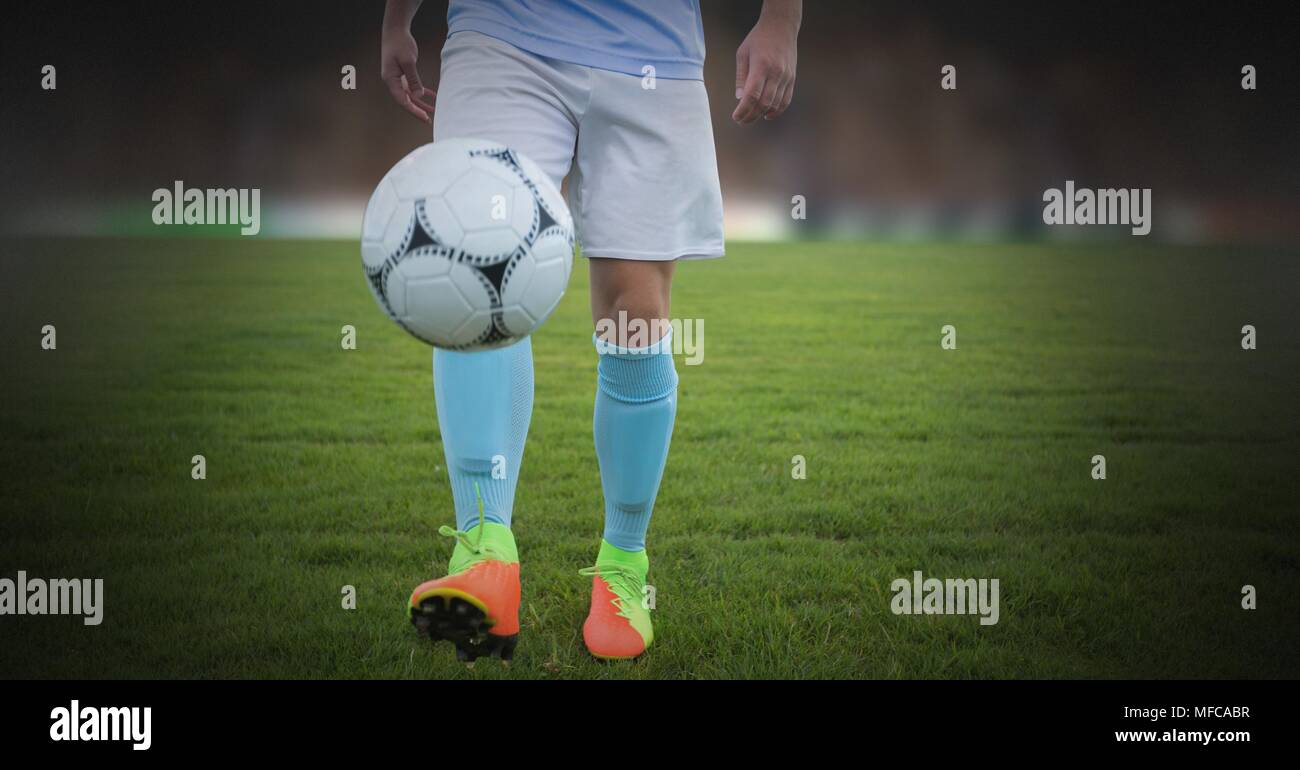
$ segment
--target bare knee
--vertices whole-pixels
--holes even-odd
[[[593,322],[601,335],[613,325],[621,326],[635,321],[656,329],[669,318],[671,282],[675,264],[671,262],[655,262],[594,258],[589,260],[591,276],[591,305]],[[658,332],[652,332],[651,339],[657,339],[662,335]]]

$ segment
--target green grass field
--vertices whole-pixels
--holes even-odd
[[[453,543],[434,531],[453,520],[433,402],[429,350],[384,319],[368,294],[354,243],[151,239],[5,242],[3,253],[4,376],[0,391],[0,576],[104,577],[105,623],[89,629],[74,617],[0,617],[0,675],[8,677],[434,678],[991,677],[1294,677],[1300,674],[1300,500],[1295,287],[1300,284],[1300,256],[1294,252],[1096,244],[732,244],[726,260],[680,267],[673,315],[705,319],[705,362],[683,367],[675,437],[650,536],[657,643],[631,665],[591,661],[580,641],[590,583],[575,573],[593,560],[603,512],[590,426],[595,379],[584,265],[576,266],[565,303],[535,338],[536,404],[514,517],[524,574],[523,631],[514,667],[457,665],[451,647],[417,641],[402,608],[412,585],[443,572]],[[890,582],[920,569],[928,576],[1000,579],[1000,623],[982,627],[975,616],[894,616]],[[1258,326],[1259,350],[1240,350],[1242,324]],[[58,350],[40,350],[40,327],[56,324]],[[358,327],[358,350],[340,349],[341,325]],[[958,349],[941,350],[940,327],[956,325]],[[207,480],[190,479],[192,455],[207,456]],[[1240,608],[1242,585],[1258,589],[1258,610]],[[1106,455],[1108,479],[1091,479],[1092,455]],[[807,458],[807,480],[791,479],[791,456]],[[358,609],[341,609],[342,586],[356,586]]]

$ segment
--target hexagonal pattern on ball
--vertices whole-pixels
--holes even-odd
[[[473,312],[463,325],[454,332],[451,346],[458,347],[464,347],[488,336],[493,327],[493,319],[494,311],[487,309],[481,309]]]
[[[414,220],[414,207],[411,201],[397,201],[385,225],[379,242],[385,255],[383,259],[400,254],[406,247],[409,241]],[[371,259],[378,258],[378,252],[372,251]],[[362,259],[367,259],[364,250]]]
[[[528,239],[535,224],[539,221],[538,210],[538,204],[532,190],[524,185],[515,188],[515,195],[511,207],[509,220],[513,229],[520,239]]]
[[[535,162],[525,156],[516,153],[516,157],[525,176],[533,182],[537,189],[537,193],[554,219],[565,229],[571,233],[574,227],[571,215],[557,186],[541,169]]]
[[[362,256],[363,264],[369,273],[381,267],[390,254],[390,251],[381,240],[367,240],[362,242]]]
[[[434,143],[418,148],[404,158],[389,174],[398,198],[409,201],[421,198],[441,196],[462,176],[471,168],[471,161],[464,148],[455,146],[451,143]],[[436,173],[429,173],[429,169],[436,169]]]
[[[536,265],[533,277],[520,303],[539,323],[547,318],[561,300],[568,278],[567,274],[568,270],[564,260],[557,259]]]
[[[479,261],[483,258],[508,255],[521,245],[522,240],[512,227],[509,209],[513,204],[515,187],[482,168],[474,167],[457,181],[448,192],[445,199],[466,233],[460,247],[472,261]],[[501,218],[494,217],[499,213]]]
[[[400,321],[413,332],[436,343],[445,344],[452,342],[445,339],[445,330],[458,328],[473,312],[473,308],[461,293],[448,275],[404,281],[404,298],[401,311],[397,314]]]
[[[519,304],[504,306],[502,312],[502,323],[513,337],[524,337],[531,333],[538,324],[538,320],[531,315]]]
[[[451,253],[448,249],[432,246],[427,246],[412,251],[401,260],[400,267],[402,274],[407,282],[431,278],[436,278],[448,275],[454,267],[454,263],[450,257]]]
[[[526,295],[536,269],[536,260],[532,258],[522,258],[514,261],[508,266],[502,291],[501,302],[503,306],[517,305],[521,303]]]
[[[425,228],[426,232],[438,242],[452,248],[460,248],[464,234],[461,224],[452,213],[444,198],[439,197],[425,199],[421,208],[421,223]]]
[[[382,240],[392,215],[398,204],[398,198],[391,184],[388,179],[384,179],[377,187],[369,200],[362,223],[362,241],[377,241]]]
[[[569,234],[550,230],[535,241],[532,247],[532,252],[535,263],[544,264],[559,260],[565,265],[564,282],[566,286],[570,275],[574,253],[574,247]]]

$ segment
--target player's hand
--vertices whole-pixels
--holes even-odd
[[[739,102],[732,117],[739,124],[749,124],[761,117],[770,120],[784,114],[793,97],[797,57],[797,38],[801,14],[801,3],[797,0],[766,1],[757,23],[737,50],[736,98]]]
[[[421,82],[417,71],[418,47],[408,28],[386,28],[382,37],[381,60],[381,76],[397,104],[425,123],[431,123],[436,94],[433,90],[425,88]]]

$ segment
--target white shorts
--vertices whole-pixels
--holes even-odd
[[[585,257],[659,261],[723,256],[722,206],[707,93],[702,81],[656,79],[653,88],[643,87],[644,78],[540,57],[481,33],[465,31],[452,35],[444,45],[434,120],[434,140],[468,137],[491,140],[510,146],[532,159],[558,184],[568,175],[568,200]]]

